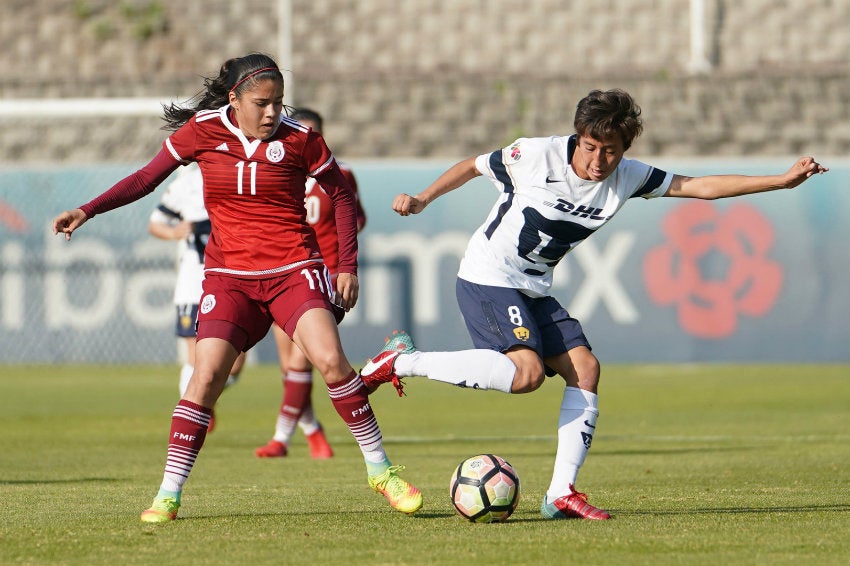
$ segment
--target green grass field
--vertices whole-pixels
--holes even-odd
[[[372,396],[389,455],[423,491],[426,505],[414,518],[398,514],[367,487],[360,452],[332,408],[323,387],[316,387],[315,404],[337,454],[331,461],[312,461],[301,436],[293,443],[288,459],[258,460],[252,450],[270,438],[280,394],[276,367],[248,367],[238,385],[225,392],[218,406],[218,428],[209,436],[185,491],[179,520],[167,525],[143,525],[137,516],[150,502],[161,480],[170,415],[176,400],[177,367],[3,367],[0,371],[0,436],[0,564],[529,564],[560,563],[597,565],[682,564],[844,565],[850,563],[850,366],[684,366],[607,366],[603,373],[599,430],[577,486],[614,515],[612,521],[544,521],[538,507],[550,479],[562,382],[551,378],[539,392],[521,396],[458,389],[420,379],[407,379],[407,397],[399,399],[389,386]],[[448,498],[448,478],[461,459],[482,452],[498,453],[514,465],[522,479],[522,499],[514,516],[505,524],[474,525],[457,518]]]

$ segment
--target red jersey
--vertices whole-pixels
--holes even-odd
[[[326,264],[332,274],[337,273],[338,259],[338,238],[334,213],[333,201],[321,186],[314,179],[308,178],[306,184],[306,193],[305,204],[307,221],[313,228],[316,234],[320,250]],[[360,202],[356,180],[350,168],[341,162],[337,162],[341,172],[354,192],[357,212],[357,227],[358,231],[362,229],[366,221],[365,212]]]
[[[205,251],[205,271],[250,278],[259,278],[285,272],[311,261],[321,261],[321,253],[314,231],[306,221],[305,184],[308,176],[317,177],[333,203],[333,212],[339,245],[337,269],[341,272],[356,273],[356,218],[354,193],[346,181],[321,135],[284,116],[274,134],[266,140],[248,139],[230,119],[229,105],[217,110],[201,111],[164,141],[164,148],[177,160],[183,162],[197,161],[204,176],[204,202],[212,223],[212,232]]]

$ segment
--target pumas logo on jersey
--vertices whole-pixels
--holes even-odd
[[[224,142],[215,148],[215,150],[220,151],[229,151],[229,148],[226,142]]]
[[[213,310],[216,304],[216,300],[214,295],[206,295],[203,299],[200,308],[200,313],[206,314]]]
[[[530,331],[526,327],[520,326],[513,329],[513,332],[517,339],[524,341],[528,340],[530,336]]]
[[[269,161],[277,163],[281,161],[284,157],[285,152],[284,147],[281,141],[276,140],[268,144],[266,151],[266,156]]]

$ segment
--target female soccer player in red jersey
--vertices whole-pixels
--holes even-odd
[[[273,438],[266,444],[255,449],[255,455],[262,458],[285,457],[288,451],[288,444],[297,424],[305,434],[312,458],[322,459],[332,457],[333,452],[315,415],[311,402],[312,382],[312,364],[281,328],[275,324],[272,328],[277,348],[284,386],[284,393],[277,418]],[[307,221],[315,230],[321,253],[334,281],[338,270],[338,244],[333,202],[330,197],[313,178],[307,180],[305,204]],[[319,112],[306,108],[300,108],[291,113],[291,117],[318,133],[323,133],[323,120]],[[358,197],[356,180],[350,168],[338,161],[339,168],[354,192],[357,214],[357,227],[358,233],[366,224],[366,215]]]
[[[143,522],[169,522],[176,517],[184,484],[203,444],[211,410],[221,393],[235,359],[265,336],[273,321],[283,328],[324,377],[334,406],[356,439],[365,458],[369,485],[400,512],[413,513],[423,505],[420,491],[397,475],[401,467],[391,465],[383,448],[381,431],[368,399],[368,391],[341,348],[337,323],[358,299],[356,217],[354,196],[321,135],[282,115],[284,79],[275,61],[264,54],[251,54],[224,62],[217,77],[208,78],[192,109],[174,105],[165,108],[165,119],[172,132],[152,161],[85,205],[59,214],[53,221],[53,231],[69,238],[88,219],[148,195],[178,167],[196,160],[203,174],[205,204],[213,227],[205,252],[205,277],[199,309],[195,369],[185,394],[174,409],[163,481],[151,507],[140,514]],[[306,177],[314,177],[333,200],[339,245],[338,276],[333,288],[314,233],[307,222],[304,205]]]

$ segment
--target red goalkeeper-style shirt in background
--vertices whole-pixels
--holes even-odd
[[[272,328],[280,364],[283,389],[283,396],[276,419],[274,435],[267,443],[255,449],[255,456],[263,458],[276,458],[288,456],[291,438],[297,426],[305,434],[311,457],[321,459],[333,457],[333,451],[314,412],[311,396],[313,383],[313,365],[279,326],[273,324]],[[316,232],[321,251],[331,275],[332,287],[335,283],[338,259],[338,245],[336,224],[333,209],[333,202],[320,184],[310,177],[307,181],[305,204],[307,220]],[[307,108],[297,108],[290,116],[319,133],[323,133],[323,118],[317,111]],[[355,177],[349,168],[339,162],[340,170],[354,191],[357,207],[357,226],[359,232],[366,224],[365,212],[360,204]]]
[[[325,262],[332,274],[336,275],[339,255],[337,233],[333,201],[325,190],[312,178],[308,178],[306,182],[306,191],[305,206],[307,222],[314,228],[320,249]],[[345,164],[338,161],[339,168],[355,195],[356,217],[356,224],[359,231],[365,225],[366,215],[359,198],[358,186],[351,169]]]

